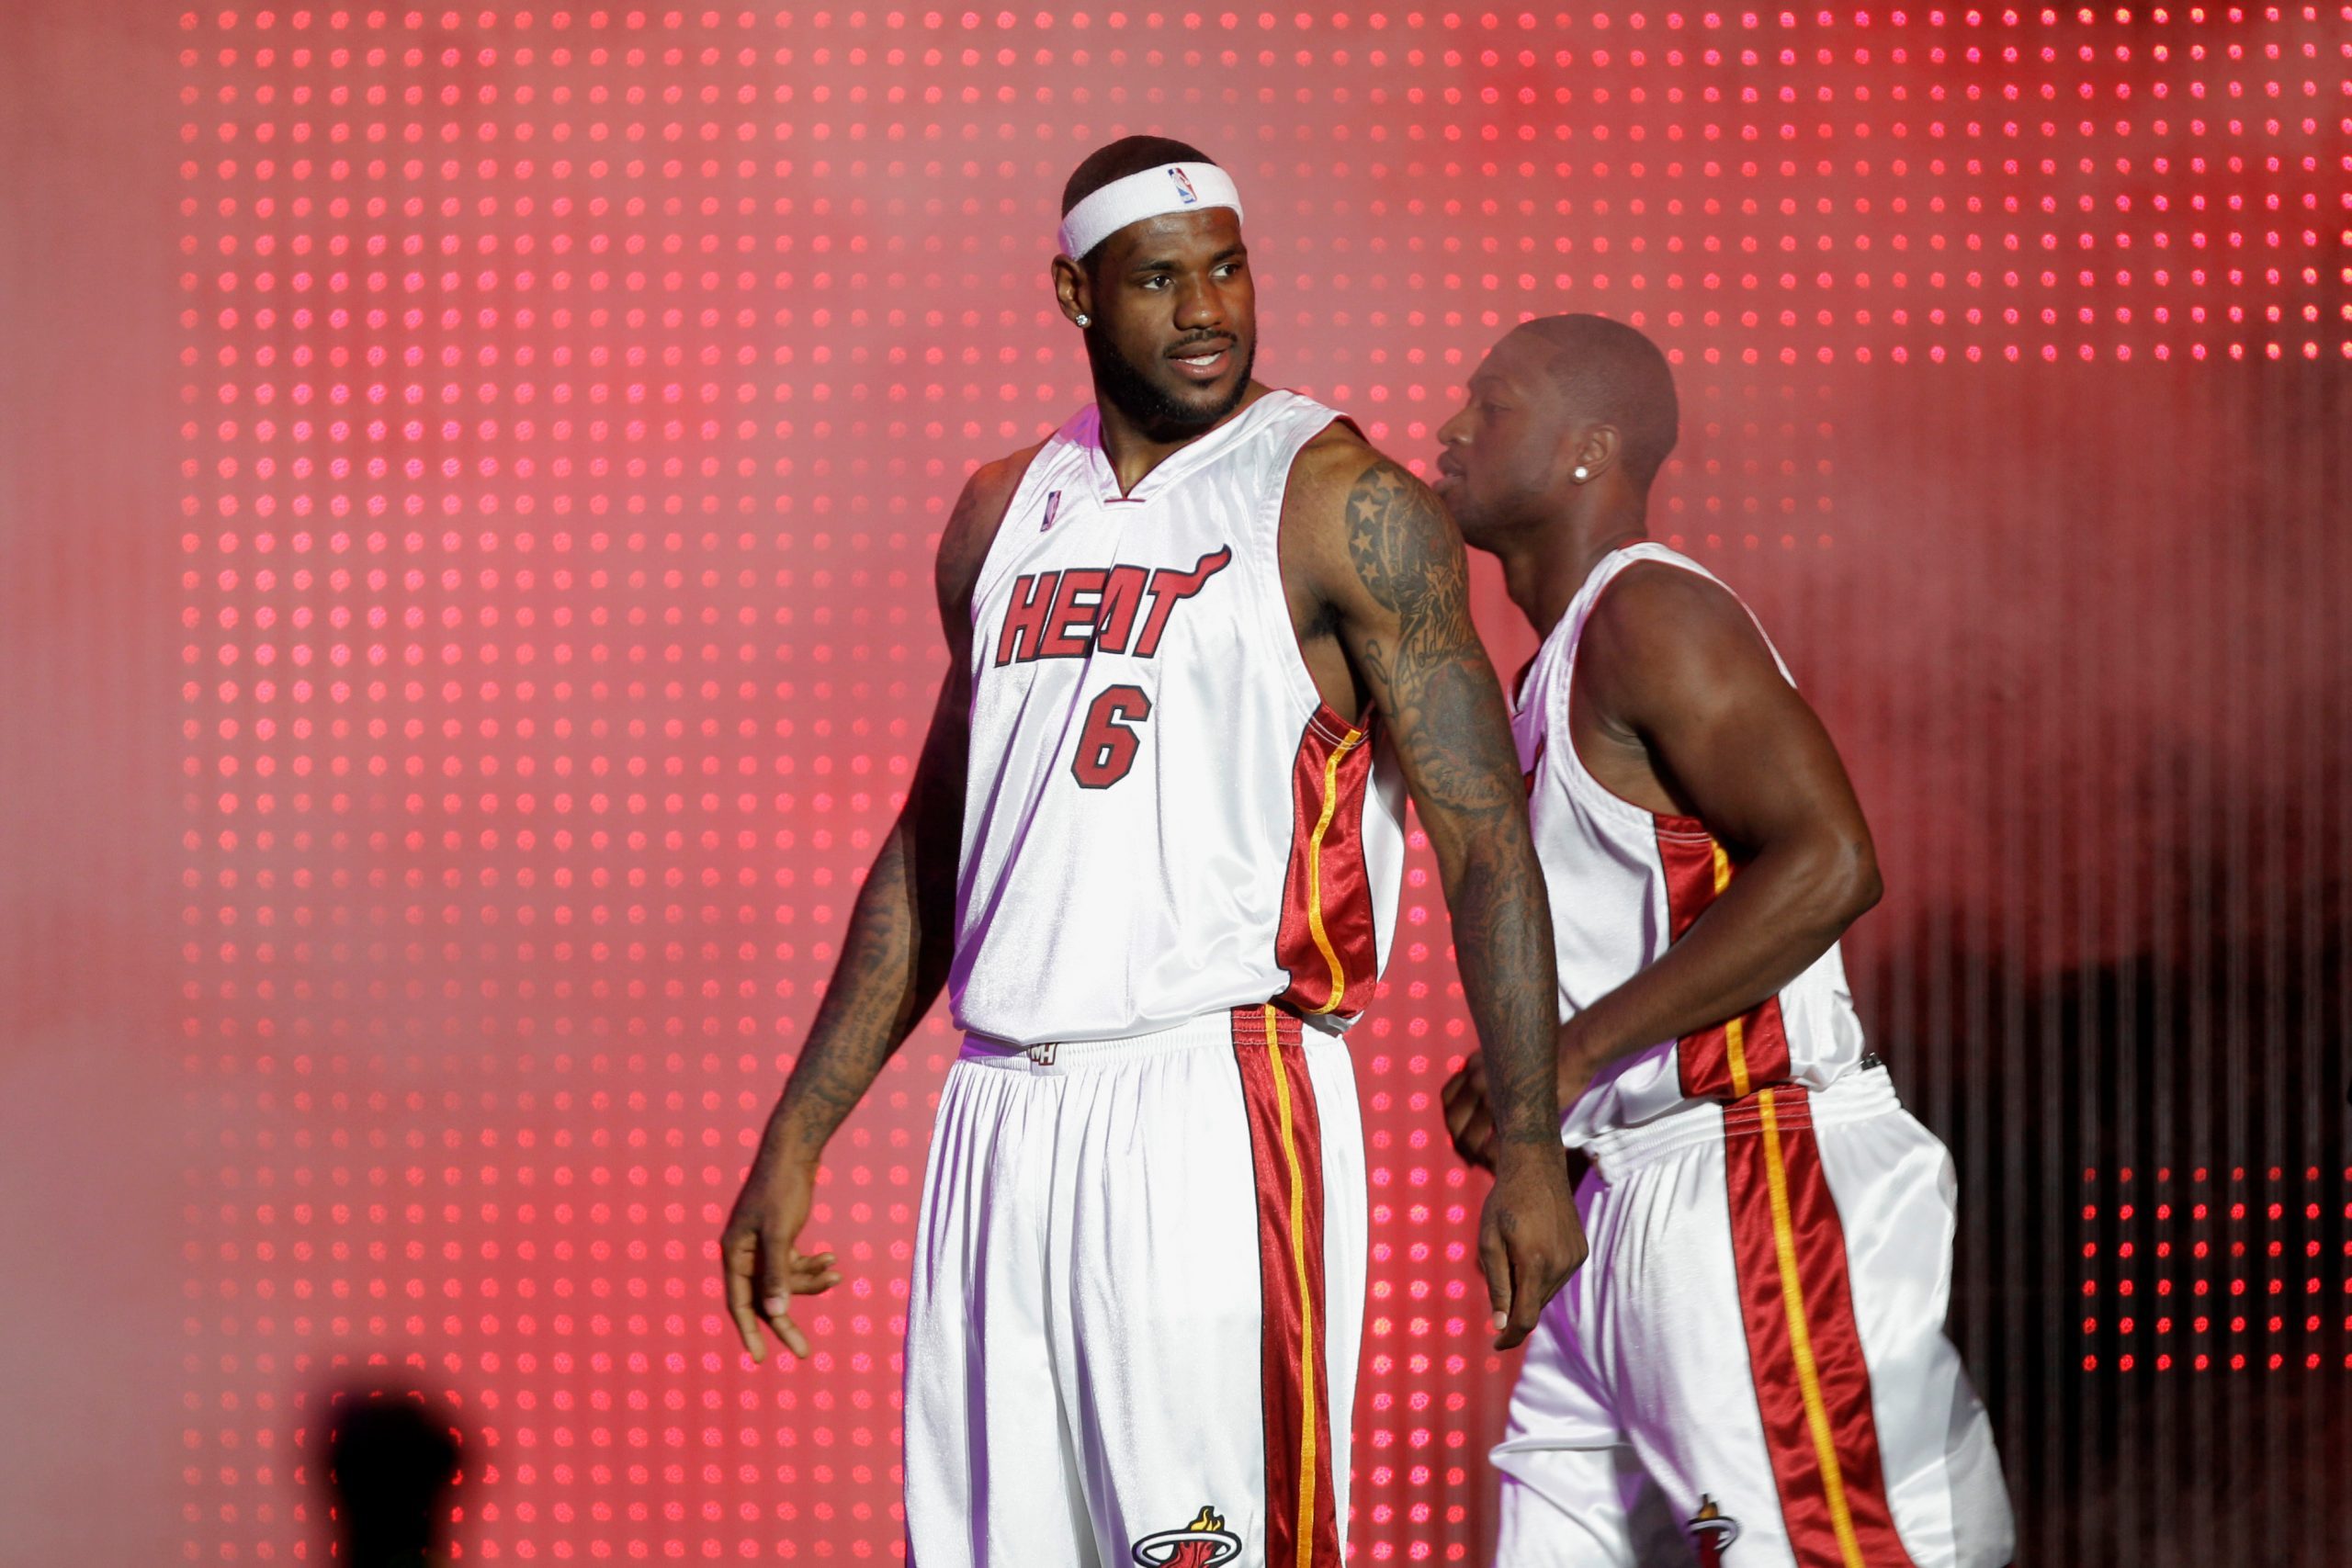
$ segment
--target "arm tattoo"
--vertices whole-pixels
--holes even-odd
[[[1487,1066],[1489,1102],[1498,1137],[1504,1142],[1550,1144],[1558,1139],[1555,973],[1548,910],[1539,870],[1531,852],[1520,854],[1498,848],[1472,850],[1448,890],[1457,964]]]
[[[1519,805],[1517,761],[1493,698],[1493,682],[1470,621],[1463,550],[1432,495],[1392,463],[1381,458],[1364,470],[1348,496],[1347,546],[1357,575],[1373,598],[1396,618],[1394,640],[1375,636],[1363,640],[1360,657],[1382,697],[1382,707],[1416,780],[1425,810],[1441,805],[1481,818],[1510,811]]]
[[[1493,675],[1469,618],[1463,546],[1433,496],[1394,464],[1380,458],[1360,474],[1347,500],[1347,540],[1353,569],[1372,599],[1394,619],[1393,634],[1363,637],[1358,651],[1408,773],[1423,820],[1440,849],[1464,994],[1487,1056],[1489,1097],[1498,1135],[1510,1143],[1551,1143],[1558,1138],[1555,1049],[1556,983],[1547,902],[1527,826],[1518,760]]]
[[[968,751],[969,595],[1006,496],[1004,465],[992,465],[965,484],[943,533],[934,581],[949,656],[949,669],[900,817],[885,838],[855,901],[839,958],[772,1120],[799,1150],[814,1155],[849,1114],[944,985],[951,965],[954,908]]]
[[[941,990],[952,960],[954,897],[960,845],[967,738],[959,716],[935,720],[901,815],[883,841],[854,907],[842,949],[775,1115],[797,1146],[813,1154],[837,1130]],[[943,705],[956,699],[960,684],[952,673]]]
[[[840,953],[814,1021],[786,1082],[778,1113],[802,1148],[821,1148],[869,1088],[896,1043],[894,1025],[910,982],[911,936],[903,835],[895,829],[885,840],[856,900]]]

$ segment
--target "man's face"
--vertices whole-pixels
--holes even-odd
[[[1254,289],[1236,214],[1226,208],[1153,217],[1124,228],[1105,241],[1090,271],[1091,323],[1084,333],[1104,395],[1148,437],[1167,443],[1190,438],[1216,424],[1236,408],[1250,384],[1255,347]]]
[[[1466,384],[1464,405],[1436,432],[1441,449],[1433,489],[1444,502],[1468,543],[1487,547],[1515,526],[1540,517],[1569,462],[1570,427],[1548,365],[1548,348],[1525,334],[1514,333],[1498,342]]]

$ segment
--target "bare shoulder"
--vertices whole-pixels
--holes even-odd
[[[1336,421],[1304,447],[1294,463],[1283,511],[1284,552],[1311,564],[1329,597],[1341,603],[1364,590],[1385,603],[1400,586],[1399,574],[1419,580],[1424,564],[1453,559],[1458,571],[1461,545],[1450,517],[1432,491],[1401,464],[1381,453],[1349,424]]]
[[[1344,498],[1346,490],[1367,465],[1381,456],[1351,423],[1335,417],[1306,444],[1293,461],[1286,497],[1286,505],[1318,500],[1334,506]]]
[[[1351,423],[1336,418],[1300,449],[1292,465],[1285,495],[1283,519],[1286,530],[1295,528],[1317,539],[1326,539],[1335,550],[1342,546],[1351,497],[1367,482],[1381,490],[1413,491],[1420,484],[1408,471],[1382,454]]]
[[[1643,560],[1627,568],[1606,587],[1589,617],[1578,647],[1577,671],[1608,709],[1641,708],[1654,700],[1727,695],[1747,681],[1764,679],[1781,684],[1778,668],[1747,611],[1731,592],[1713,580],[1668,563]]]
[[[968,618],[971,595],[1009,504],[1043,442],[982,465],[967,479],[943,531],[934,571],[940,609],[952,628],[960,617]]]

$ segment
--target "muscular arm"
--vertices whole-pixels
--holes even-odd
[[[1593,1072],[1623,1055],[1721,1023],[1770,998],[1813,963],[1878,897],[1881,887],[1871,835],[1834,745],[1811,708],[1783,677],[1744,609],[1721,587],[1685,570],[1657,566],[1634,568],[1614,582],[1597,606],[1579,649],[1572,705],[1587,719],[1596,748],[1639,748],[1657,785],[1723,843],[1739,867],[1726,889],[1658,960],[1597,1000],[1563,1030],[1562,1089],[1579,1091]]]
[[[1309,448],[1293,479],[1302,525],[1316,588],[1335,615],[1339,637],[1392,741],[1440,864],[1466,1000],[1487,1060],[1501,1156],[1480,1243],[1505,1346],[1515,1343],[1582,1254],[1559,1152],[1555,1043],[1556,988],[1548,903],[1528,830],[1521,778],[1497,680],[1469,618],[1464,547],[1453,523],[1430,491],[1399,467],[1360,446]],[[1523,1224],[1530,1233],[1524,1247],[1510,1233]]]
[[[881,844],[856,897],[838,960],[771,1121],[770,1139],[783,1154],[815,1158],[938,995],[952,956],[952,920],[967,746],[968,672],[964,656],[952,650],[951,668],[941,687],[904,808]]]
[[[1503,1141],[1555,1146],[1559,1126],[1550,1068],[1557,992],[1547,903],[1527,827],[1523,785],[1497,680],[1470,621],[1463,545],[1442,507],[1419,481],[1386,459],[1359,456],[1344,500],[1346,575],[1332,592],[1341,637],[1389,734],[1440,865],[1466,1000],[1488,1061],[1498,1133]]]
[[[978,469],[962,491],[943,535],[934,583],[950,658],[904,807],[881,845],[855,901],[841,952],[819,1010],[772,1119],[770,1134],[786,1152],[815,1157],[938,995],[952,960],[952,922],[968,749],[970,601],[973,584],[1024,462],[1018,458]]]
[[[763,1357],[763,1322],[796,1354],[807,1356],[809,1345],[788,1314],[792,1296],[820,1292],[838,1281],[831,1254],[803,1255],[794,1245],[809,1210],[821,1150],[934,999],[948,975],[968,745],[970,606],[975,580],[1029,454],[981,468],[967,485],[943,535],[935,585],[950,659],[903,809],[880,846],[854,906],[840,957],[721,1236],[722,1280],[729,1313],[748,1353]]]

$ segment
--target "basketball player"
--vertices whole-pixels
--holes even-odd
[[[1479,1239],[1500,1345],[1519,1341],[1582,1252],[1555,1136],[1550,929],[1499,691],[1467,619],[1461,541],[1430,493],[1327,408],[1253,380],[1254,303],[1239,196],[1228,175],[1182,142],[1130,137],[1089,156],[1068,184],[1053,285],[1089,353],[1098,399],[1044,442],[977,471],[945,527],[935,576],[951,661],[901,817],[860,890],[841,959],[721,1239],[727,1300],[747,1350],[762,1354],[762,1324],[805,1357],[790,1301],[837,1280],[831,1254],[799,1249],[822,1147],[944,983],[966,1041],[941,1094],[911,1271],[904,1412],[908,1537],[920,1567],[1260,1563],[1340,1568],[1367,1240],[1362,1127],[1341,1031],[1369,1001],[1393,928],[1407,785],[1440,858],[1469,1004],[1487,1048],[1498,1178]]]
[[[1696,563],[1646,538],[1646,494],[1677,437],[1677,399],[1664,356],[1633,328],[1580,314],[1530,321],[1500,341],[1468,383],[1466,405],[1440,430],[1439,488],[1468,541],[1499,558],[1510,595],[1544,640],[1516,692],[1514,728],[1554,912],[1560,998],[1557,1063],[1566,1141],[1591,1162],[1579,1193],[1592,1259],[1546,1310],[1521,1371],[1496,1461],[1503,1472],[1498,1562],[1511,1568],[1605,1568],[1696,1559],[1752,1568],[1995,1568],[2009,1560],[2012,1523],[1986,1417],[1945,1334],[1954,1181],[1947,1151],[1906,1111],[1861,1038],[1837,939],[1881,894],[1871,840],[1835,748],[1743,604]],[[1479,1162],[1494,1149],[1490,1065],[1473,1062],[1443,1094],[1456,1148]]]

